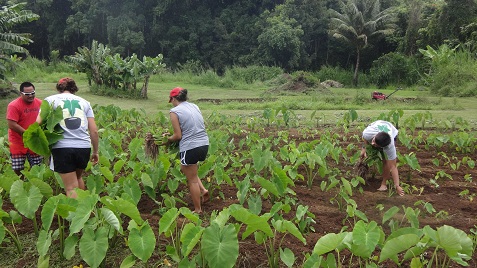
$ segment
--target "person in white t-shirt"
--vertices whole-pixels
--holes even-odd
[[[54,171],[59,173],[64,185],[67,197],[77,198],[76,188],[85,190],[85,185],[82,176],[83,172],[90,160],[95,165],[99,160],[98,151],[99,136],[92,108],[89,102],[74,94],[79,90],[74,80],[67,77],[59,80],[56,86],[58,93],[44,99],[52,104],[54,109],[61,106],[63,113],[63,119],[59,124],[63,131],[63,138],[53,145],[51,154],[53,161]],[[41,110],[36,122],[41,123]]]
[[[381,191],[386,191],[387,187],[386,183],[390,176],[391,176],[397,192],[400,196],[404,196],[404,191],[400,185],[399,178],[399,173],[397,167],[397,156],[395,142],[399,131],[389,122],[381,120],[377,120],[366,127],[362,135],[364,143],[361,152],[361,158],[366,158],[366,145],[371,144],[374,149],[384,152],[383,165],[383,179],[380,187],[376,190]]]

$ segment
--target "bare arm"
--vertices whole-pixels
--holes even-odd
[[[366,147],[369,143],[368,141],[363,138],[363,144],[361,148],[361,158],[365,158],[367,157],[366,152]]]
[[[95,121],[93,117],[88,117],[88,128],[90,135],[92,145],[93,149],[91,159],[92,163],[95,164],[98,162],[99,158],[98,152],[99,148],[99,137],[97,127]]]
[[[182,134],[179,121],[177,114],[171,112],[170,114],[170,118],[173,129],[173,133],[174,132],[172,136],[168,137],[168,141],[172,142],[176,141],[180,141],[182,138]]]
[[[9,129],[10,129],[15,132],[21,135],[25,132],[25,129],[22,127],[15,121],[8,119],[10,120],[6,120],[8,121],[8,125]]]
[[[400,182],[399,177],[399,173],[397,167],[397,159],[393,159],[395,160],[386,160],[386,164],[388,167],[391,174],[391,176],[393,180],[393,182],[396,188],[399,187]]]

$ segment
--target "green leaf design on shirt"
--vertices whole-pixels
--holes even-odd
[[[384,132],[389,133],[390,131],[390,130],[387,125],[380,125],[376,128],[379,128],[377,129],[381,131],[379,132]]]
[[[79,104],[79,100],[66,100],[65,99],[63,108],[68,110],[71,116],[74,116],[76,108],[81,109],[81,106]]]

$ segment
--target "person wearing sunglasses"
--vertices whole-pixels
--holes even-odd
[[[399,179],[399,175],[397,167],[397,156],[395,144],[398,133],[396,127],[389,122],[381,120],[377,120],[366,127],[362,134],[362,136],[364,143],[361,152],[361,158],[367,158],[366,149],[378,150],[383,156],[383,179],[380,186],[377,190],[380,191],[387,191],[387,181],[391,176],[397,192],[400,196],[404,196],[404,191],[400,185]]]
[[[23,139],[23,134],[28,127],[36,121],[42,101],[35,97],[35,86],[30,82],[23,82],[20,86],[20,96],[8,104],[7,109],[6,117],[8,125],[8,136],[11,162],[12,164],[12,168],[17,175],[22,176],[21,172],[25,167],[25,161],[28,159],[30,166],[42,164],[43,160],[43,157],[34,153],[34,152],[24,146]]]

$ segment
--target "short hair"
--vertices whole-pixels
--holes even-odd
[[[188,93],[187,89],[182,89],[178,95],[173,98],[175,98],[180,102],[187,101],[188,99]]]
[[[35,86],[30,82],[26,82],[28,81],[21,83],[20,88],[20,92],[24,92],[24,88],[27,87],[33,87],[34,91],[35,90]]]
[[[391,136],[386,132],[380,132],[375,135],[375,143],[380,147],[384,147],[388,146],[391,142]]]
[[[58,82],[56,86],[57,91],[58,91],[61,93],[65,92],[63,91],[68,91],[73,94],[74,94],[79,90],[75,82],[72,78],[66,77],[65,78],[61,78]]]

